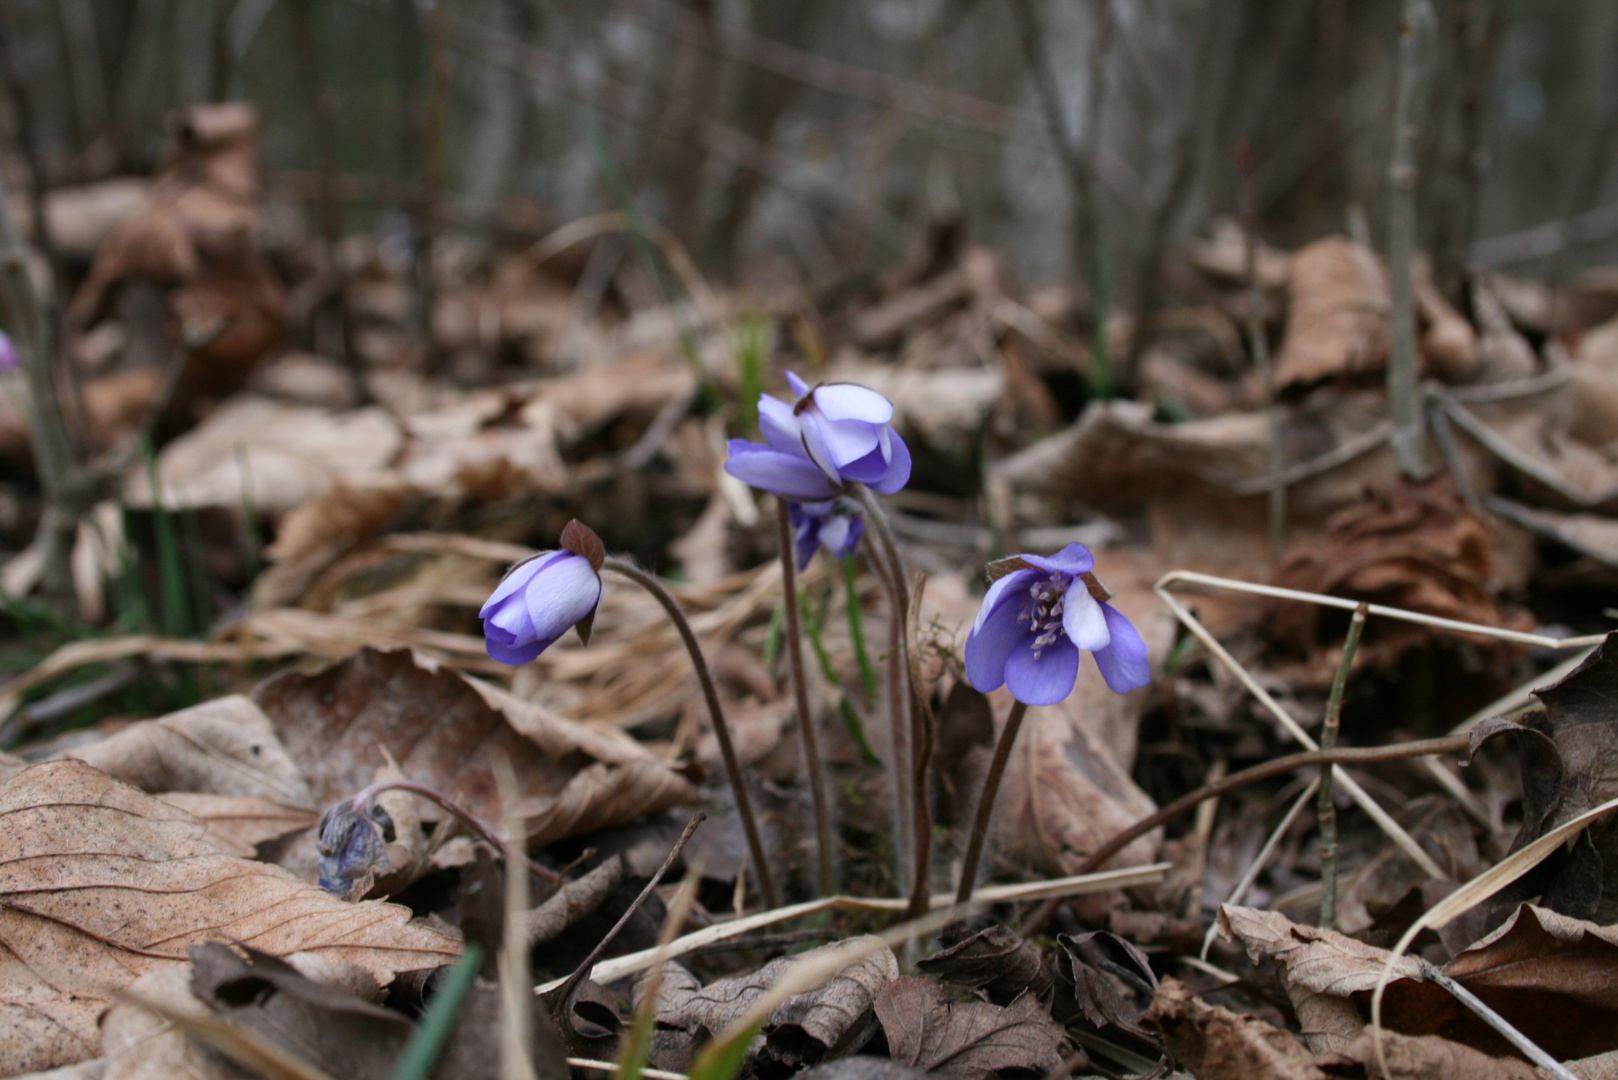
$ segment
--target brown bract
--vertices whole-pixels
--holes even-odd
[[[0,1043],[0,1070],[11,1074],[93,1058],[100,1043],[95,1020],[114,994],[145,972],[185,962],[188,945],[233,939],[277,956],[302,951],[363,967],[384,984],[400,971],[438,966],[455,958],[459,943],[411,920],[409,909],[382,903],[345,904],[275,866],[230,857],[205,840],[203,823],[78,761],[37,765],[0,786],[0,1004],[0,1015],[13,1036]]]

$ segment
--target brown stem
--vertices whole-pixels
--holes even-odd
[[[932,757],[936,724],[926,693],[917,647],[921,606],[926,579],[923,573],[917,571],[912,586],[904,636],[912,710],[912,784],[915,864],[910,904],[905,915],[908,920],[923,917],[930,910],[930,869],[932,838],[932,820],[927,779]]]
[[[969,901],[975,885],[978,866],[993,807],[1005,768],[1028,707],[1024,702],[1015,701],[1000,735],[980,796],[957,887],[956,904],[962,904]]]
[[[1469,733],[1380,747],[1317,749],[1280,757],[1229,775],[1181,798],[1117,834],[1088,857],[1075,871],[1076,876],[1092,872],[1133,841],[1189,811],[1207,799],[1216,798],[1237,788],[1295,770],[1331,764],[1368,764],[1462,751],[1469,745]],[[1061,901],[1060,897],[1045,902],[1020,928],[1019,933],[1026,938],[1042,929]]]
[[[631,580],[649,593],[663,608],[678,632],[690,658],[704,696],[743,827],[761,894],[767,908],[779,907],[779,902],[754,814],[717,691],[699,643],[681,607],[664,585],[654,576],[625,560],[608,555],[602,566]]]
[[[561,876],[528,858],[526,854],[511,847],[485,823],[475,815],[431,787],[412,781],[400,779],[376,781],[349,800],[358,813],[364,814],[380,793],[390,790],[406,791],[431,801],[459,820],[480,838],[502,853],[509,865],[519,858],[526,862],[530,872],[555,887],[562,883]]]
[[[783,587],[785,620],[784,632],[801,738],[803,742],[816,826],[818,854],[818,880],[821,895],[830,895],[833,890],[832,857],[832,837],[821,761],[813,714],[810,708],[802,649],[794,548],[788,501],[777,496],[777,528]]]
[[[549,996],[553,1017],[562,1025],[580,988],[607,947],[616,937],[634,914],[639,910],[662,879],[700,824],[706,820],[706,814],[699,812],[689,822],[663,862],[634,901],[615,924],[564,982]]]
[[[1339,850],[1336,815],[1333,794],[1333,765],[1322,766],[1317,808],[1321,843],[1321,864],[1322,896],[1320,908],[1320,927],[1328,929],[1334,928],[1337,900],[1337,877]],[[1320,749],[1329,750],[1335,747],[1339,731],[1342,702],[1348,676],[1368,613],[1368,604],[1362,602],[1354,611],[1347,634],[1341,659],[1330,690],[1320,740]]]

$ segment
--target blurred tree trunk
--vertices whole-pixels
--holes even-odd
[[[731,124],[763,145],[770,146],[779,119],[798,94],[799,84],[750,66],[737,81]],[[706,261],[729,270],[734,269],[737,239],[749,216],[764,177],[757,169],[734,169],[720,191],[712,221],[699,249]],[[777,41],[801,43],[809,40],[819,10],[819,0],[751,0],[749,26],[757,34]]]

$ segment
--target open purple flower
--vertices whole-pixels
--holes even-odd
[[[726,470],[753,486],[796,501],[821,501],[832,497],[850,483],[862,483],[883,494],[899,490],[909,480],[912,462],[907,446],[892,428],[893,405],[885,397],[865,387],[843,383],[821,384],[812,388],[790,371],[786,378],[798,398],[791,404],[761,394],[759,405],[760,428],[768,446],[732,439]]]
[[[599,572],[605,556],[603,545],[590,529],[572,520],[562,534],[562,550],[543,552],[513,567],[480,610],[488,655],[497,662],[516,665],[532,661],[570,628],[577,627],[580,638],[587,643],[602,590]]]
[[[863,535],[864,521],[844,500],[829,499],[821,502],[792,502],[787,506],[794,533],[794,543],[797,565],[800,570],[806,567],[817,547],[824,547],[833,557],[843,558],[853,553]]]
[[[1025,554],[990,565],[991,576],[996,576],[965,644],[965,667],[969,683],[984,693],[1006,683],[1014,698],[1029,705],[1049,705],[1063,700],[1075,686],[1081,648],[1092,653],[1107,684],[1114,692],[1123,693],[1146,685],[1150,677],[1146,646],[1129,620],[1106,602],[1111,596],[1093,576],[1094,557],[1086,547],[1075,542],[1049,558]]]

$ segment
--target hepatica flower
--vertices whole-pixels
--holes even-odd
[[[19,355],[13,341],[4,331],[0,331],[0,371],[10,371],[16,369],[19,363]]]
[[[1146,685],[1150,678],[1145,644],[1129,620],[1107,602],[1111,596],[1093,575],[1094,558],[1088,548],[1074,542],[1052,557],[1021,555],[990,565],[993,582],[965,645],[965,664],[968,681],[983,693],[1007,684],[1014,698],[1028,705],[1051,705],[1064,699],[1075,686],[1080,650],[1091,652],[1109,688],[1120,694]]]
[[[602,589],[599,572],[605,558],[604,546],[594,532],[576,520],[570,522],[561,535],[561,550],[542,552],[512,568],[480,610],[488,655],[498,662],[515,665],[530,662],[571,628],[577,628],[580,639],[587,644]]]
[[[824,547],[832,557],[842,558],[852,554],[863,535],[864,521],[844,499],[831,499],[817,502],[792,502],[788,504],[790,522],[793,528],[797,566],[800,571],[807,566],[817,547]]]
[[[731,439],[725,470],[749,484],[793,501],[812,502],[828,500],[852,483],[861,483],[880,493],[892,493],[903,487],[911,473],[911,459],[907,446],[891,426],[893,403],[873,390],[850,383],[819,384],[813,388],[789,371],[786,378],[797,397],[791,404],[761,394],[758,420],[767,445]]]

